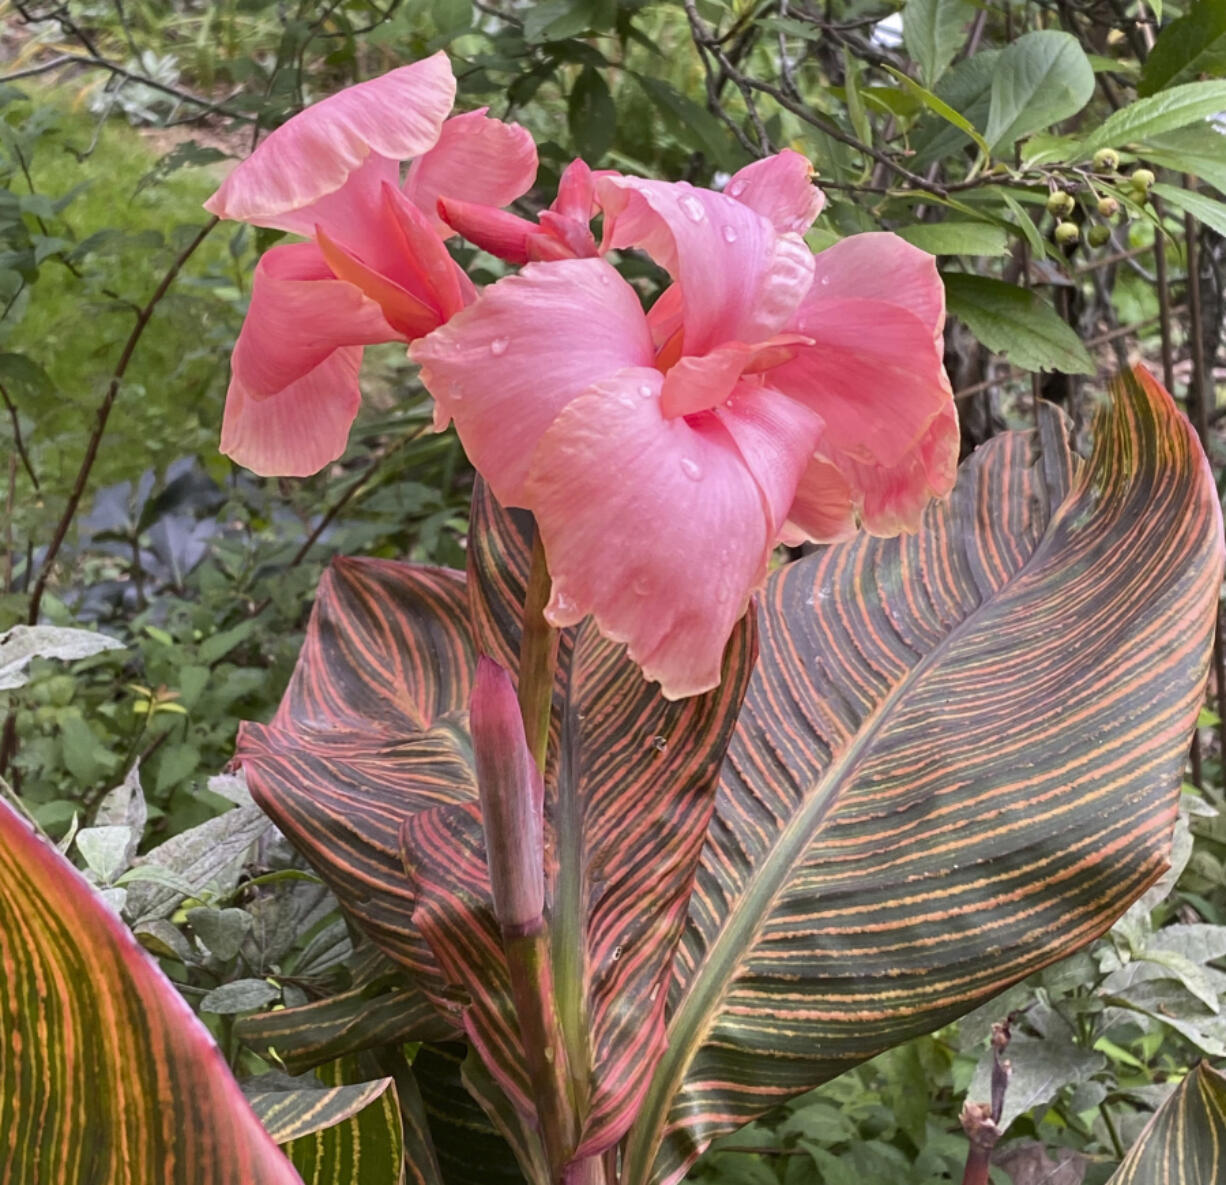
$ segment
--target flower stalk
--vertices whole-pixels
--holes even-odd
[[[539,528],[535,533],[528,583],[526,588],[520,656],[518,698],[528,745],[538,769],[543,773],[546,765],[555,673],[559,640],[558,631],[549,624],[543,614],[551,593],[550,577]]]

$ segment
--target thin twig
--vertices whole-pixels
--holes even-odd
[[[15,449],[28,475],[36,493],[40,493],[41,489],[39,481],[26,448],[22,434],[17,410],[4,385],[0,382],[0,397],[3,401],[8,411],[12,425]]]

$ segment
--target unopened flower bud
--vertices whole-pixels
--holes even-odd
[[[1075,202],[1071,195],[1063,191],[1052,192],[1046,202],[1047,211],[1058,218],[1071,213],[1075,206]]]
[[[495,662],[482,656],[478,664],[470,706],[470,725],[495,915],[502,929],[524,931],[541,920],[544,905],[543,783],[527,741],[516,695],[508,674]]]
[[[1119,202],[1113,197],[1108,195],[1100,198],[1097,204],[1098,213],[1106,218],[1110,218],[1119,212]]]
[[[1111,172],[1117,170],[1119,163],[1119,153],[1113,149],[1105,148],[1097,151],[1093,157],[1093,166],[1096,172]]]
[[[1109,241],[1111,233],[1110,228],[1104,225],[1098,224],[1089,228],[1087,235],[1087,242],[1092,247],[1101,247]]]
[[[1141,191],[1148,191],[1155,181],[1155,175],[1151,170],[1143,168],[1138,168],[1133,171],[1130,176],[1130,180],[1134,187]]]
[[[1054,229],[1054,238],[1056,243],[1062,246],[1067,246],[1077,242],[1080,236],[1080,232],[1077,224],[1067,221],[1060,221]]]

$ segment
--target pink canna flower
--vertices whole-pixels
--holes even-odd
[[[833,541],[862,528],[883,536],[914,528],[926,503],[953,487],[958,429],[950,386],[942,366],[943,289],[931,257],[890,234],[855,235],[814,256],[800,237],[821,209],[809,166],[797,153],[782,153],[734,175],[724,192],[609,175],[593,182],[604,225],[602,250],[642,247],[674,280],[645,315],[636,293],[602,257],[535,262],[489,287],[469,306],[409,349],[444,416],[452,416],[470,457],[501,502],[535,513],[553,577],[547,616],[559,628],[590,615],[674,699],[716,686],[724,644],[764,574],[779,539]]]
[[[602,176],[615,175],[610,171],[593,172],[581,159],[576,159],[562,172],[557,198],[536,223],[490,205],[444,197],[438,203],[438,215],[453,229],[479,247],[504,260],[519,265],[532,261],[590,257],[597,255],[597,246],[590,224],[595,212],[595,181]]]
[[[409,342],[433,330],[473,300],[476,290],[449,255],[443,239],[455,233],[436,214],[440,199],[451,194],[472,202],[505,205],[534,182],[536,150],[526,129],[486,117],[483,109],[448,118],[456,86],[447,57],[441,52],[315,103],[272,133],[205,204],[220,217],[288,231],[311,241],[275,246],[261,258],[254,277],[250,309],[234,352],[222,434],[222,451],[258,473],[301,476],[313,473],[342,453],[360,402],[358,377],[364,345],[395,340]]]

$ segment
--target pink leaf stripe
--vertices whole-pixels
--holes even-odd
[[[23,1185],[64,1185],[68,1182],[105,1182],[109,1185],[301,1185],[300,1178],[252,1113],[214,1042],[172,985],[71,865],[38,837],[6,803],[0,804],[0,1105],[0,1181]]]
[[[1096,419],[1094,455],[1084,465],[1070,455],[1057,411],[1044,408],[1041,437],[1017,432],[991,441],[964,466],[952,500],[927,512],[918,536],[893,540],[859,538],[792,565],[771,577],[760,614],[762,652],[727,760],[679,954],[669,1012],[668,1045],[625,1149],[624,1185],[676,1182],[710,1140],[908,1037],[932,1030],[1101,933],[1165,868],[1187,747],[1203,690],[1222,569],[1222,524],[1215,490],[1190,427],[1151,377],[1141,370],[1113,384],[1114,405]]]

